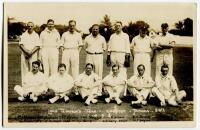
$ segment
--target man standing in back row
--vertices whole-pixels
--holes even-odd
[[[45,28],[45,30],[41,32],[40,36],[42,51],[42,58],[44,69],[44,73],[46,77],[46,78],[52,75],[57,73],[58,64],[58,60],[59,56],[58,53],[58,49],[60,41],[60,35],[56,29],[54,27],[54,20],[50,19],[47,22],[47,28]]]
[[[85,38],[85,43],[84,47],[86,51],[87,55],[86,56],[86,64],[89,63],[93,64],[94,66],[94,72],[99,75],[99,76],[102,80],[103,70],[103,52],[107,49],[106,45],[106,41],[104,37],[99,34],[99,26],[98,24],[94,24],[92,27],[92,33],[88,36]],[[101,95],[102,89],[102,85],[100,85],[101,87],[99,89],[98,94]]]
[[[145,67],[145,73],[143,74],[150,76],[151,76],[151,63],[150,58],[151,60],[150,53],[152,52],[151,45],[151,40],[147,35],[147,33],[149,25],[146,24],[146,23],[142,23],[144,24],[139,28],[139,35],[133,38],[131,45],[132,54],[134,58],[134,62],[133,62],[134,64],[133,65],[134,75],[138,75],[138,73],[137,69],[138,65],[143,64]]]
[[[74,20],[70,20],[69,23],[69,31],[63,33],[61,40],[62,43],[61,50],[63,52],[62,57],[62,64],[63,62],[66,66],[66,72],[69,73],[69,69],[71,68],[72,72],[72,76],[74,80],[76,79],[79,74],[79,52],[81,51],[81,47],[83,46],[81,35],[81,34],[76,31],[76,21]]]
[[[39,39],[39,35],[33,30],[34,26],[33,22],[28,22],[27,25],[28,30],[22,34],[21,39],[19,43],[19,46],[22,52],[21,55],[21,71],[22,83],[24,82],[24,78],[27,73],[32,70],[32,62],[38,60],[38,52],[40,45]]]
[[[172,34],[168,33],[168,30],[169,28],[167,23],[163,23],[161,26],[162,32],[159,36],[158,39],[158,41],[156,53],[156,76],[160,76],[161,65],[162,66],[164,64],[168,65],[169,69],[169,75],[172,75],[173,73],[173,47],[175,43],[174,36]]]
[[[130,45],[129,38],[128,34],[127,34],[122,31],[122,23],[121,21],[117,21],[115,24],[115,33],[111,35],[108,45],[108,51],[107,64],[109,64],[109,59],[111,59],[112,66],[113,65],[115,64],[119,65],[120,68],[120,72],[124,74],[123,75],[127,77],[126,70],[126,68],[124,66],[125,60],[126,62],[129,58],[130,54]]]

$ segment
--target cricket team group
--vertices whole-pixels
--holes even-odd
[[[68,23],[69,30],[65,32],[61,36],[54,26],[54,20],[48,19],[46,28],[41,32],[40,37],[34,30],[34,22],[27,22],[27,29],[21,36],[19,44],[21,51],[21,67],[22,85],[16,85],[14,88],[15,92],[19,95],[18,100],[23,101],[28,98],[35,102],[37,102],[39,96],[47,94],[50,91],[54,93],[52,97],[49,99],[49,103],[54,103],[61,98],[64,102],[69,102],[71,94],[80,95],[85,105],[94,104],[98,102],[99,96],[105,96],[105,103],[115,102],[120,106],[122,103],[122,97],[127,96],[127,93],[136,98],[138,100],[131,101],[131,105],[147,105],[147,98],[156,97],[159,99],[161,106],[171,105],[174,106],[181,104],[183,98],[187,96],[185,90],[179,90],[175,79],[173,75],[173,48],[176,43],[172,34],[168,33],[168,24],[164,22],[161,26],[161,33],[158,34],[152,30],[147,34],[149,27],[145,24],[139,28],[139,34],[132,39],[131,44],[128,35],[121,30],[123,26],[121,21],[117,21],[114,25],[114,32],[107,43],[103,36],[99,34],[99,25],[97,24],[92,25],[90,34],[83,40],[80,33],[76,30],[76,21],[71,19]],[[85,69],[83,73],[79,74],[79,54],[82,49],[87,53],[86,56]],[[107,53],[106,63],[110,70],[109,74],[103,78],[103,53]],[[155,81],[151,77],[151,67],[152,53],[154,53],[156,62]],[[129,80],[127,78],[127,67],[130,67],[130,59],[132,55],[133,61],[133,73]],[[59,63],[59,56],[61,60]],[[40,71],[42,67],[43,71]]]

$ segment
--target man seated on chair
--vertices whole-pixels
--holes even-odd
[[[186,92],[183,90],[179,91],[176,81],[174,77],[174,76],[168,74],[169,70],[169,69],[168,65],[164,64],[161,68],[161,75],[156,77],[155,81],[157,86],[152,89],[153,96],[154,95],[161,101],[160,104],[162,106],[166,106],[166,100],[169,105],[176,106],[179,104],[177,103],[181,103],[182,98],[185,97],[186,97]]]
[[[95,99],[98,95],[98,89],[102,82],[100,77],[95,73],[93,71],[94,67],[93,64],[89,63],[87,63],[85,67],[85,72],[84,72],[78,76],[78,77],[75,82],[75,85],[78,89],[80,96],[81,94],[82,99],[86,100],[85,101],[85,105],[90,105],[91,101],[93,103],[97,103],[97,101],[99,100]]]
[[[109,96],[109,97],[104,100],[108,103],[112,100],[115,100],[119,106],[122,102],[120,98],[121,98],[126,90],[125,91],[126,86],[125,88],[126,82],[126,78],[123,74],[119,73],[119,65],[114,64],[112,67],[112,73],[111,73],[104,78],[103,80],[104,90],[108,92]]]
[[[66,65],[64,64],[59,64],[58,69],[58,73],[54,75],[51,76],[48,80],[47,84],[49,89],[53,90],[54,94],[55,92],[55,97],[54,97],[50,99],[49,100],[50,103],[54,103],[55,102],[59,99],[62,99],[63,98],[65,102],[68,102],[69,101],[69,97],[68,97],[71,92],[74,85],[74,83],[73,79],[70,75],[66,73]]]
[[[137,99],[137,101],[132,101],[131,103],[132,105],[137,104],[139,104],[146,105],[147,103],[146,99],[150,93],[151,90],[154,85],[154,81],[152,79],[149,75],[145,74],[145,66],[142,64],[138,65],[137,68],[138,74],[131,77],[128,81],[128,91],[129,91],[131,95],[135,96]]]
[[[39,71],[40,63],[39,61],[36,61],[32,62],[32,71],[31,71],[26,74],[22,83],[22,86],[18,85],[15,86],[14,89],[20,96],[19,95],[18,100],[23,101],[28,97],[35,102],[38,100],[38,96],[39,96],[46,93],[47,89],[47,87],[45,85],[45,77],[43,73]]]

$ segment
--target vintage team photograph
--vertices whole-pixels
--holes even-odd
[[[3,40],[3,72],[3,118],[4,126],[13,127],[23,126],[34,127],[42,126],[63,127],[76,127],[80,126],[91,127],[183,127],[194,127],[196,122],[196,55],[196,27],[197,7],[196,3],[103,3],[23,3],[5,2],[3,6],[4,21]]]

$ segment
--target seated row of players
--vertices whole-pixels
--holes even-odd
[[[169,105],[176,106],[181,102],[182,98],[186,96],[185,90],[179,91],[176,81],[174,77],[168,74],[169,69],[167,65],[164,64],[161,68],[161,76],[156,77],[155,83],[150,76],[144,74],[145,70],[145,66],[141,64],[137,66],[138,75],[133,76],[128,80],[121,74],[119,70],[120,70],[118,65],[112,65],[112,72],[106,76],[103,80],[96,74],[93,71],[94,66],[90,63],[86,64],[84,72],[78,76],[78,77],[74,82],[72,77],[66,73],[66,65],[61,63],[58,67],[58,73],[46,79],[43,73],[39,71],[40,64],[37,60],[32,63],[32,70],[26,74],[25,79],[21,86],[17,85],[13,89],[20,95],[17,100],[23,101],[28,97],[35,102],[37,101],[38,97],[43,94],[46,94],[48,90],[53,90],[55,96],[49,100],[50,103],[54,103],[59,99],[64,99],[65,103],[69,101],[69,96],[73,91],[76,88],[84,101],[85,101],[85,105],[90,105],[90,103],[97,103],[98,91],[101,87],[103,85],[104,92],[110,96],[104,99],[108,104],[111,100],[115,100],[118,105],[121,105],[122,101],[120,98],[124,96],[126,92],[126,87],[131,95],[136,97],[138,101],[132,101],[131,103],[132,105],[136,104],[140,104],[144,105],[148,104],[146,100],[149,95],[157,97],[160,101],[160,106],[166,106],[166,101]]]

